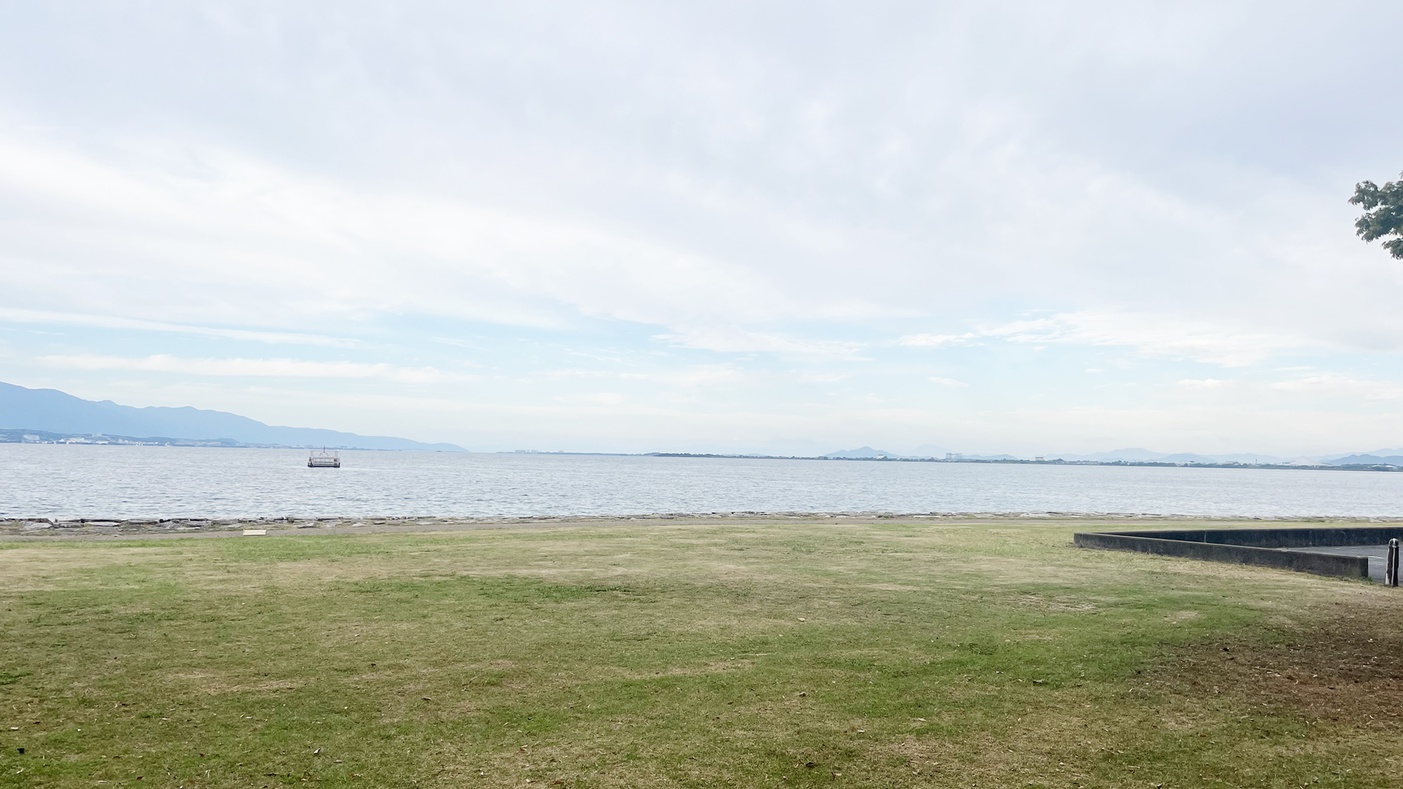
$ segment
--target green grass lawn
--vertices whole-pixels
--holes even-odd
[[[615,787],[657,786],[1397,786],[1403,766],[1403,595],[1380,586],[1277,571],[1073,548],[1070,533],[1093,523],[985,522],[599,524],[416,534],[319,535],[96,541],[33,538],[0,542],[0,786],[526,786]]]

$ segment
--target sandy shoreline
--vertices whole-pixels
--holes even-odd
[[[1106,523],[1160,523],[1181,522],[1237,524],[1261,522],[1284,523],[1380,523],[1403,522],[1403,518],[1367,517],[1230,517],[1136,514],[1080,513],[783,513],[737,512],[729,513],[673,513],[627,516],[435,517],[396,516],[388,517],[165,518],[155,519],[45,518],[0,518],[0,540],[87,539],[175,536],[241,536],[246,529],[265,530],[268,534],[365,533],[419,533],[508,528],[538,528],[584,526],[639,525],[651,522],[679,525],[810,521],[844,523],[866,523],[904,521],[978,524],[996,522],[1050,522],[1083,524]]]

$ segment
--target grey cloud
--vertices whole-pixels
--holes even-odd
[[[277,168],[338,182],[349,192],[485,205],[510,214],[571,221],[733,272],[737,303],[786,299],[775,320],[801,309],[859,324],[883,313],[910,317],[999,307],[1174,309],[1205,316],[1226,309],[1269,332],[1287,330],[1309,309],[1322,317],[1309,331],[1380,338],[1394,327],[1385,315],[1388,274],[1349,234],[1343,197],[1353,180],[1394,173],[1401,109],[1376,97],[1401,74],[1392,39],[1403,10],[1374,3],[984,3],[762,4],[242,3],[50,4],[14,8],[0,31],[0,92],[5,114],[92,154],[142,169],[123,141],[169,148],[164,166],[200,169],[199,156],[181,158],[183,145],[223,147]],[[765,311],[748,307],[724,313],[729,323],[765,324]],[[658,309],[638,308],[595,314],[659,323]],[[1327,264],[1357,273],[1320,283],[1314,270]],[[552,308],[531,297],[509,312]],[[735,332],[734,326],[695,326],[694,332]]]

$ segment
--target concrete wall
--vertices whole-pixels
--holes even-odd
[[[1293,544],[1267,547],[1257,545],[1228,543],[1232,530],[1141,532],[1075,533],[1073,543],[1080,547],[1113,550],[1125,550],[1222,562],[1271,567],[1324,575],[1368,579],[1369,563],[1367,557],[1360,557],[1280,551],[1273,547],[1306,547],[1316,545],[1377,545],[1379,540],[1370,533],[1368,542],[1329,542],[1322,538],[1315,542],[1295,542],[1308,538],[1299,532],[1337,533],[1343,531],[1364,531],[1370,529],[1295,529],[1241,530],[1249,532],[1294,532],[1289,537]],[[1386,527],[1396,536],[1403,530],[1398,527]],[[1246,540],[1266,540],[1262,537],[1246,536]],[[1203,535],[1211,535],[1222,539],[1208,540]]]
[[[1381,526],[1306,528],[1267,528],[1137,531],[1117,531],[1112,534],[1157,539],[1274,548],[1296,548],[1324,546],[1386,545],[1391,538],[1403,539],[1403,524]]]

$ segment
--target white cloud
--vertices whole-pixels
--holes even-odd
[[[1183,359],[1231,367],[1250,366],[1276,357],[1330,350],[1331,344],[1319,339],[1297,334],[1246,330],[1230,321],[1217,322],[1188,316],[1107,308],[1059,313],[1044,317],[1020,320],[960,334],[912,334],[899,337],[896,344],[907,347],[932,348],[969,345],[994,340],[1031,345],[1035,351],[1043,351],[1053,345],[1099,348],[1123,348],[1142,357]]]
[[[379,314],[429,314],[518,326],[561,327],[583,316],[677,328],[699,326],[723,333],[724,326],[799,316],[816,318],[876,311],[846,297],[819,304],[800,303],[767,273],[672,242],[654,240],[613,223],[596,221],[579,212],[518,211],[435,195],[389,193],[288,170],[223,148],[186,148],[199,167],[192,173],[175,170],[140,146],[123,160],[107,160],[39,141],[0,138],[0,199],[7,193],[27,202],[34,218],[9,223],[17,249],[0,250],[12,259],[0,275],[0,285],[51,312],[72,304],[99,320],[141,320],[131,311],[160,309],[187,324],[198,318],[271,324],[356,319]],[[102,259],[114,255],[127,259],[117,268]],[[55,212],[66,215],[62,225],[49,219]]]
[[[656,375],[656,379],[672,385],[688,387],[728,385],[745,382],[750,378],[745,371],[734,365],[724,364],[700,365],[673,372]]]
[[[153,355],[140,358],[82,354],[43,356],[38,361],[51,368],[89,371],[118,371],[166,373],[191,376],[300,378],[369,379],[398,383],[418,384],[435,383],[451,380],[473,380],[470,376],[446,372],[432,367],[401,367],[384,363],[328,362],[289,359],[211,358],[181,358],[164,354]]]
[[[1332,373],[1309,376],[1271,383],[1270,387],[1275,390],[1300,395],[1324,396],[1333,398],[1354,399],[1366,401],[1386,401],[1403,400],[1403,382],[1360,379],[1345,375]]]
[[[649,382],[675,386],[701,386],[736,383],[748,379],[746,372],[735,365],[725,364],[710,365],[696,365],[674,370],[657,370],[645,372],[591,369],[564,369],[545,371],[541,375],[554,378],[602,379],[635,382]]]
[[[811,340],[778,334],[727,327],[690,329],[668,334],[656,335],[656,339],[683,347],[727,353],[774,353],[784,355],[822,357],[856,360],[864,347],[861,343],[847,341]]]
[[[1088,310],[1014,322],[985,330],[984,335],[1018,343],[1074,345],[1093,347],[1122,347],[1144,356],[1186,359],[1229,367],[1244,367],[1278,356],[1320,351],[1327,347],[1323,342],[1303,336],[1243,330],[1226,323],[1218,324],[1166,315],[1115,310]]]
[[[956,379],[945,377],[928,377],[927,380],[940,385],[953,388],[965,388],[969,386],[967,382]]]
[[[603,392],[601,393],[592,393],[561,395],[556,395],[553,399],[558,402],[570,405],[595,406],[609,408],[618,406],[626,402],[626,398],[622,393]]]
[[[829,384],[851,379],[852,375],[848,373],[830,372],[813,372],[791,371],[790,376],[793,381],[803,384],[815,384],[820,383]]]
[[[562,378],[608,379],[619,380],[642,381],[650,380],[651,376],[647,373],[591,369],[572,369],[544,370],[537,374],[547,377]]]
[[[286,344],[349,348],[361,346],[363,342],[353,339],[323,335],[287,332],[276,332],[191,325],[112,316],[0,307],[0,321],[51,326],[55,325],[158,332],[258,342],[270,344]]]
[[[905,335],[901,337],[896,341],[898,345],[909,347],[930,348],[963,345],[969,345],[981,337],[979,333],[968,332],[961,334],[932,334],[928,333]]]

